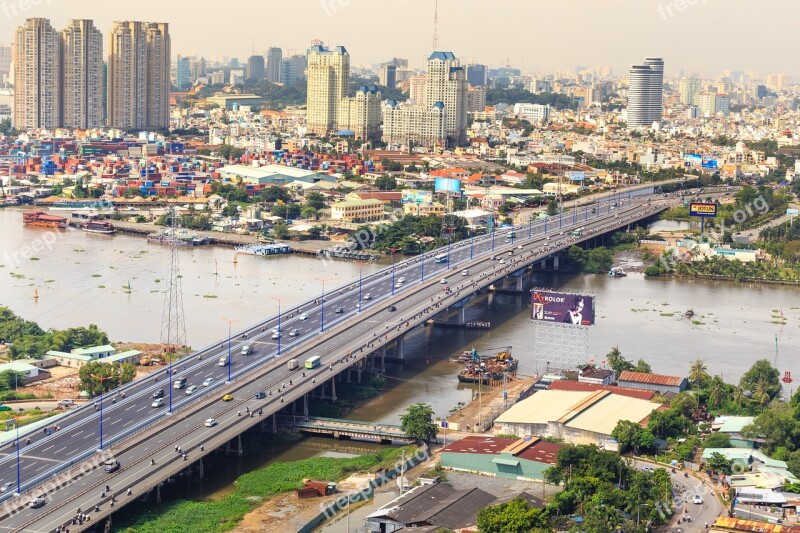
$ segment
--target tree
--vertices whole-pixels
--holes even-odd
[[[640,358],[637,362],[633,370],[633,371],[641,373],[652,373],[652,369],[650,365],[644,359]]]
[[[401,415],[401,426],[403,430],[407,435],[420,441],[428,441],[434,438],[437,433],[437,427],[433,421],[433,410],[431,406],[423,403],[418,403],[408,407],[405,414]]]
[[[697,396],[689,392],[682,392],[673,398],[670,403],[670,408],[675,410],[686,418],[691,418],[697,410],[699,403]]]
[[[770,407],[755,418],[752,424],[745,426],[742,430],[742,435],[751,439],[763,439],[763,447],[769,453],[781,447],[791,452],[800,448],[800,420],[796,419],[792,408],[789,404],[781,402],[774,402]]]
[[[128,363],[103,363],[99,361],[91,361],[79,369],[79,377],[81,389],[87,392],[92,396],[107,392],[133,380],[135,376],[136,370],[135,365]]]
[[[231,205],[229,204],[222,209],[221,213],[223,216],[230,217],[238,217],[239,213],[238,209],[236,205]]]
[[[713,452],[707,462],[710,469],[717,473],[722,473],[729,476],[732,472],[733,461],[727,458],[722,454],[718,452]]]
[[[754,394],[759,383],[763,382],[762,389],[766,392],[770,399],[779,397],[782,389],[780,381],[780,371],[772,366],[766,358],[755,362],[751,368],[744,374],[740,380],[740,385],[744,390]]]
[[[375,181],[375,185],[378,189],[383,191],[394,190],[397,188],[397,183],[394,177],[388,176],[379,176]]]
[[[273,226],[272,231],[273,236],[277,239],[287,239],[290,234],[288,229],[288,225],[283,223],[278,223]]]
[[[689,376],[690,380],[696,384],[698,389],[704,381],[708,378],[707,368],[703,360],[698,358],[692,364],[690,368]]]
[[[314,209],[319,210],[325,208],[325,196],[320,193],[315,191],[311,191],[305,195],[305,205]]]
[[[529,533],[540,525],[539,520],[542,511],[530,507],[529,503],[521,498],[515,498],[514,500],[498,505],[486,507],[479,511],[477,517],[477,525],[480,533]]]
[[[309,220],[312,218],[317,218],[318,212],[316,208],[306,205],[301,208],[301,217],[307,219],[305,220]]]
[[[234,159],[234,160],[239,159],[243,155],[243,151],[239,148],[234,147],[230,145],[222,144],[218,150],[220,157],[227,160]]]
[[[610,435],[619,443],[620,453],[625,453],[632,450],[635,454],[644,451],[651,451],[655,443],[655,438],[651,431],[634,422],[626,420],[620,420]]]
[[[716,375],[712,378],[708,391],[708,405],[712,408],[718,408],[722,403],[726,391],[726,387],[724,382],[720,376]]]
[[[550,200],[547,204],[547,215],[551,217],[556,215],[559,211],[556,200]]]
[[[712,434],[705,438],[703,442],[703,448],[727,448],[731,447],[730,438],[728,434],[716,432]]]
[[[261,201],[273,203],[279,201],[287,202],[291,201],[291,195],[285,190],[278,186],[273,185],[269,187],[264,189],[260,193]]]
[[[621,373],[626,370],[630,371],[634,370],[634,365],[622,356],[621,352],[618,346],[614,346],[606,356],[607,364],[614,370],[617,377],[618,378]]]

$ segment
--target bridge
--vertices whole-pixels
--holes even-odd
[[[304,433],[329,436],[339,439],[355,439],[373,441],[381,443],[404,442],[409,444],[417,441],[409,437],[399,425],[382,424],[320,417],[284,417],[278,421],[293,429]]]
[[[116,391],[115,402],[105,398],[70,411],[52,422],[61,428],[52,434],[20,428],[19,439],[0,447],[0,481],[11,485],[0,497],[0,531],[54,531],[71,521],[78,509],[92,509],[92,525],[194,463],[202,469],[202,458],[257,425],[276,428],[278,411],[308,416],[308,404],[319,398],[336,398],[336,384],[346,380],[359,380],[366,367],[381,363],[387,344],[396,343],[401,348],[404,335],[449,309],[461,309],[475,293],[509,281],[516,287],[521,276],[532,266],[550,258],[555,263],[561,250],[655,215],[675,202],[655,194],[652,186],[634,189],[575,208],[548,220],[535,221],[465,240],[395,264],[360,280],[326,292],[323,281],[321,296],[253,325],[231,338],[204,348]],[[177,378],[199,387],[193,394],[173,387]],[[120,468],[107,473],[102,461],[114,456]],[[320,366],[304,368],[305,359],[319,356]],[[153,395],[164,390],[164,405],[153,404]],[[40,495],[45,503],[33,509],[27,504]],[[298,329],[297,337],[272,332]],[[246,344],[253,350],[250,355],[239,355]],[[85,526],[69,525],[70,531],[82,531]],[[579,237],[572,232],[581,227]]]

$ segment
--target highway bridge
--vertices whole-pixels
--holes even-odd
[[[355,439],[386,443],[398,442],[413,443],[415,439],[410,438],[400,426],[388,424],[377,424],[373,423],[322,417],[307,417],[287,416],[279,419],[279,424],[297,431],[310,434],[329,436],[339,439]]]
[[[323,285],[321,296],[247,328],[231,338],[204,348],[143,379],[128,384],[109,396],[71,411],[54,421],[59,430],[48,434],[40,429],[28,434],[22,427],[18,441],[0,449],[0,483],[10,483],[0,500],[0,531],[53,531],[68,524],[71,532],[84,530],[86,525],[70,525],[78,509],[91,511],[92,525],[196,462],[211,451],[225,445],[256,424],[274,425],[278,411],[307,415],[309,399],[319,395],[336,398],[336,381],[360,372],[392,343],[451,307],[461,305],[473,295],[508,278],[517,279],[530,267],[569,247],[648,218],[678,201],[653,194],[653,189],[644,187],[584,205],[547,220],[537,221],[475,237],[393,265],[360,280],[331,290]],[[192,393],[173,386],[179,378],[199,388]],[[109,473],[102,462],[113,455],[121,467]],[[304,368],[305,359],[319,355],[321,363],[317,368]],[[31,509],[28,503],[41,495],[43,506]],[[240,355],[245,344],[254,350],[248,355]],[[300,363],[297,369],[287,363],[294,358]],[[163,390],[163,404],[153,403]],[[581,227],[580,237],[572,232]]]

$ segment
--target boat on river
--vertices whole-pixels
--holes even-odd
[[[510,351],[503,351],[492,357],[486,358],[482,358],[474,348],[470,353],[470,362],[459,372],[458,377],[459,382],[466,383],[480,383],[486,385],[501,385],[506,377],[514,375],[517,369],[518,361],[511,355]]]
[[[43,211],[25,211],[23,214],[23,224],[28,226],[43,227],[63,229],[67,228],[67,219],[63,217],[48,214]]]
[[[82,230],[90,233],[107,234],[113,234],[116,232],[116,228],[110,222],[106,221],[95,220],[91,220],[82,225],[81,228]]]

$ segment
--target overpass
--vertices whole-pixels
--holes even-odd
[[[354,375],[358,378],[368,363],[383,354],[386,346],[450,307],[461,304],[476,293],[507,278],[521,275],[527,268],[579,242],[596,237],[650,217],[674,203],[645,189],[586,205],[545,221],[535,221],[464,241],[404,261],[326,293],[322,296],[251,326],[232,339],[203,348],[148,377],[123,386],[110,403],[107,395],[97,409],[91,404],[81,406],[52,422],[61,428],[52,433],[22,431],[18,441],[0,449],[0,481],[13,483],[2,499],[0,531],[54,531],[70,522],[78,508],[92,511],[92,524],[196,462],[202,469],[202,457],[256,425],[275,425],[278,410],[307,413],[308,403],[318,396],[336,398],[336,382]],[[173,380],[183,378],[200,388],[192,394],[173,388]],[[113,454],[121,466],[114,473],[106,473],[100,461]],[[44,495],[45,505],[35,509],[26,507],[32,496]],[[153,393],[164,390],[165,406],[151,407]],[[303,368],[304,360],[317,355],[322,363],[316,368]],[[252,355],[238,355],[245,344],[254,348]],[[300,368],[287,364],[290,359],[299,359]],[[295,337],[284,335],[293,328],[300,332]],[[80,525],[69,525],[70,531],[86,529]],[[281,328],[282,335],[273,334],[272,328]],[[580,237],[571,232],[582,227]],[[222,401],[224,395],[231,395],[231,401]],[[178,446],[187,456],[177,453]]]
[[[357,421],[318,417],[289,417],[279,418],[279,423],[298,431],[309,434],[330,436],[339,439],[356,439],[386,443],[398,442],[413,443],[417,441],[408,436],[399,425],[377,424]]]

